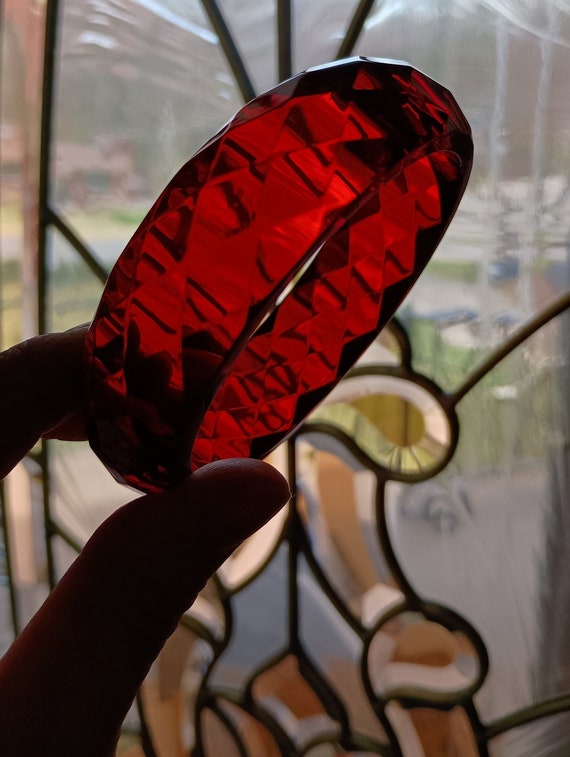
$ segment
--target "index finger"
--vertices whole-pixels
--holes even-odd
[[[87,327],[83,326],[66,332],[41,335],[19,344],[0,354],[0,478],[4,477],[27,453],[40,438],[82,412],[84,384],[82,354]]]

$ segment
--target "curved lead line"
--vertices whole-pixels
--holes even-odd
[[[538,720],[567,712],[570,708],[570,695],[566,694],[539,701],[505,716],[484,725],[485,738],[489,740],[493,739],[515,728],[532,723]]]
[[[392,701],[414,701],[428,707],[444,704],[459,705],[468,698],[475,696],[484,683],[488,670],[488,656],[480,652],[482,642],[478,633],[467,621],[460,625],[454,623],[454,617],[458,614],[440,605],[440,618],[431,619],[427,603],[424,608],[415,611],[426,620],[435,623],[453,635],[457,632],[462,632],[472,647],[471,657],[474,663],[474,669],[464,673],[458,664],[459,651],[452,661],[443,666],[411,661],[387,659],[374,683],[370,672],[372,648],[376,640],[382,643],[381,635],[386,624],[406,612],[405,608],[399,613],[392,614],[375,626],[363,649],[364,661],[369,684],[377,699],[386,705]]]
[[[570,291],[555,302],[545,308],[516,332],[512,337],[507,340],[480,365],[456,391],[442,396],[445,407],[453,409],[477,384],[482,379],[515,349],[543,327],[570,307]]]

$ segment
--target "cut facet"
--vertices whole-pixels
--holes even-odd
[[[89,431],[92,448],[119,480],[144,491],[159,491],[212,460],[238,456],[264,456],[290,433],[343,376],[392,315],[439,243],[467,183],[473,153],[469,126],[449,92],[405,64],[359,58],[309,70],[249,103],[170,182],[126,247],[111,274],[87,339]]]

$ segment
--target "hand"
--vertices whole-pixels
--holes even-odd
[[[75,562],[0,663],[0,754],[6,757],[109,757],[114,754],[120,726],[154,658],[210,576],[243,540],[270,519],[285,503],[290,495],[285,480],[272,467],[258,460],[227,460],[203,467],[180,485],[164,493],[139,498],[119,509],[95,532]],[[43,435],[72,439],[84,438],[82,350],[85,330],[79,330],[37,337],[0,355],[0,471],[4,476]]]

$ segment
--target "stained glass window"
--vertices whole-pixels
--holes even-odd
[[[569,417],[567,413],[569,300],[570,105],[565,95],[570,71],[570,9],[556,0],[273,0],[3,0],[2,17],[0,212],[1,228],[0,292],[3,347],[41,330],[63,329],[91,318],[107,272],[159,191],[182,163],[250,97],[305,67],[352,55],[404,59],[451,89],[473,127],[475,166],[464,201],[431,263],[391,324],[350,375],[273,460],[289,473],[297,492],[290,508],[235,554],[212,581],[171,639],[142,691],[139,717],[130,718],[122,749],[136,749],[142,727],[144,754],[215,755],[488,755],[507,757],[567,754],[570,749],[570,686],[566,629],[570,618],[568,472]],[[0,648],[6,645],[99,521],[131,495],[113,482],[86,446],[52,442],[35,450],[4,486],[0,562]]]

